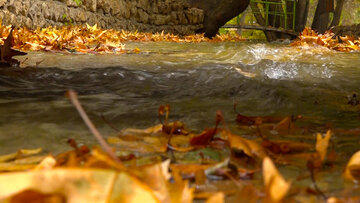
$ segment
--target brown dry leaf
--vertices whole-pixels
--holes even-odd
[[[324,138],[322,136],[320,133],[317,133],[316,152],[317,151],[319,153],[321,161],[323,162],[325,160],[327,152],[327,150],[331,136],[331,132],[332,131],[328,130]]]
[[[169,181],[170,177],[171,179],[171,174],[168,172],[169,168],[170,160],[169,160],[164,161],[164,162],[147,166],[143,166],[139,168],[135,171],[136,170],[132,170],[136,175],[139,179],[151,188],[155,196],[162,202],[170,202],[170,195],[168,187]]]
[[[171,164],[170,168],[173,170],[179,171],[182,176],[185,177],[195,177],[196,172],[199,171],[203,171],[212,167],[216,165],[204,164]]]
[[[35,170],[46,170],[53,169],[55,167],[56,163],[56,162],[55,158],[51,156],[48,156],[44,158],[34,169]]]
[[[278,123],[273,127],[273,130],[277,131],[279,133],[284,134],[293,133],[297,130],[297,126],[295,126],[295,122],[298,118],[299,119],[303,117],[300,115],[296,116],[290,116],[286,117]]]
[[[114,202],[135,203],[139,202],[144,203],[158,203],[160,202],[156,197],[148,186],[141,182],[136,178],[126,173],[122,173],[118,174],[114,183],[113,188],[111,192],[111,197],[106,200],[106,201],[116,203]]]
[[[43,194],[58,194],[64,196],[67,202],[71,203],[84,202],[159,202],[148,187],[135,178],[125,172],[119,173],[110,170],[68,169],[55,169],[53,170],[46,170],[16,173],[9,173],[0,175],[0,182],[13,183],[11,184],[0,184],[0,201],[5,201],[17,194],[23,191],[36,191]]]
[[[194,188],[190,188],[189,185],[189,181],[187,180],[182,180],[180,173],[177,170],[173,170],[172,173],[174,179],[174,183],[168,183],[168,186],[167,184],[170,193],[171,203],[192,203],[194,198]]]
[[[326,202],[327,203],[353,203],[360,202],[360,197],[347,197],[341,198],[333,197],[329,197]]]
[[[313,146],[309,144],[301,142],[290,141],[286,140],[274,140],[268,141],[270,140],[266,140],[262,142],[262,146],[271,151],[277,154],[287,154],[300,153],[310,149],[312,149]]]
[[[132,51],[126,51],[123,42],[127,41],[150,42],[150,41],[157,42],[161,41],[172,42],[186,42],[191,43],[208,42],[241,41],[245,40],[241,36],[228,34],[223,35],[219,35],[211,39],[204,37],[204,34],[199,34],[182,37],[172,34],[162,32],[153,34],[151,33],[129,32],[124,30],[118,31],[111,29],[106,30],[99,28],[95,23],[94,27],[87,24],[83,25],[66,26],[58,28],[54,27],[50,27],[34,30],[30,30],[24,27],[19,29],[15,29],[13,33],[14,48],[25,51],[32,50],[52,51],[71,52],[75,51],[81,53],[100,54],[105,53],[112,54],[135,53],[139,53],[139,48]],[[1,39],[3,43],[11,30],[11,26],[0,26]],[[14,50],[12,52],[6,51],[1,52],[8,54],[2,55],[1,59],[4,59],[4,56],[8,56],[21,53]]]
[[[320,35],[318,34],[310,28],[305,28],[303,32],[300,35],[297,40],[296,40],[290,45],[295,46],[307,46],[312,45],[319,46],[319,45],[327,48],[333,50],[345,52],[357,50],[360,50],[360,45],[357,40],[353,37],[349,36],[340,36],[341,41],[340,43],[339,38],[334,39],[335,34],[330,31],[326,31],[324,34]]]
[[[269,157],[265,157],[263,160],[263,174],[265,187],[267,195],[268,198],[273,202],[278,202],[282,200],[286,195],[291,185],[290,183],[285,181],[284,179],[278,171],[271,159]]]
[[[0,171],[22,171],[35,168],[39,162],[40,162],[46,157],[42,155],[37,155],[42,152],[42,148],[37,148],[39,149],[23,149],[19,150],[15,153],[13,153],[5,155],[0,156]]]
[[[205,201],[205,203],[223,203],[224,201],[225,196],[223,192],[218,192],[214,194]]]
[[[40,203],[38,202],[45,203],[64,203],[66,202],[66,198],[63,195],[54,193],[55,194],[47,194],[41,193],[37,191],[33,190],[25,190],[15,195],[10,198],[9,202],[14,203],[25,203],[23,202],[30,203]]]
[[[121,130],[120,134],[121,136],[126,135],[148,135],[160,133],[162,130],[162,124],[158,124],[158,125],[144,129],[126,128],[128,129]]]
[[[0,45],[1,58],[0,58],[2,63],[6,63],[15,64],[20,62],[15,59],[12,59],[13,56],[22,55],[26,55],[27,53],[22,52],[15,50],[11,48],[13,45],[13,32],[14,28],[11,28],[10,32],[6,39],[5,38],[4,43],[1,47]]]
[[[358,151],[352,156],[347,164],[345,169],[344,174],[343,174],[346,179],[351,180],[357,183],[359,182],[360,178],[360,151]]]
[[[267,155],[265,150],[264,149],[261,145],[254,141],[243,138],[230,132],[226,130],[223,130],[222,133],[222,137],[227,137],[228,140],[230,144],[231,148],[243,151],[246,155],[250,156],[250,157],[263,159]]]
[[[42,148],[39,148],[35,149],[21,149],[14,153],[9,154],[5,155],[1,155],[0,158],[0,162],[7,162],[12,160],[19,159],[19,158],[33,155],[38,154],[42,152]]]
[[[92,151],[91,152],[92,156],[98,161],[100,161],[104,164],[110,167],[121,171],[124,170],[125,170],[125,166],[121,163],[115,161],[107,154],[100,149],[101,148],[94,147]]]
[[[153,193],[161,202],[168,203],[185,203],[189,202],[189,203],[193,201],[193,193],[194,189],[189,188],[188,181],[183,181],[181,177],[179,177],[177,173],[174,178],[175,182],[173,183],[170,182],[171,175],[169,172],[170,159],[161,163],[142,167],[138,168],[135,173],[137,177],[141,180],[148,186],[152,189]],[[176,169],[173,169],[173,175],[177,171]]]
[[[5,171],[9,172],[14,171],[23,171],[35,168],[38,165],[34,164],[22,164],[6,163],[0,163],[0,171],[4,172]]]
[[[167,149],[167,142],[168,140],[164,137],[156,136],[158,137],[152,136],[145,136],[141,137],[135,137],[131,139],[137,139],[135,140],[127,140],[117,137],[110,137],[107,139],[108,143],[113,145],[118,148],[122,150],[138,152],[165,152]]]

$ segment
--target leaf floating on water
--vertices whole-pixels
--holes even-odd
[[[230,147],[234,149],[242,151],[247,155],[254,158],[258,158],[262,159],[267,156],[266,152],[262,146],[256,142],[254,141],[243,138],[237,135],[235,135],[230,132],[226,130],[223,130],[222,132],[222,136],[227,138],[230,144]]]
[[[205,131],[204,131],[199,135],[191,138],[190,141],[190,145],[195,146],[204,146],[208,145],[218,131],[218,126],[221,121],[223,121],[223,116],[221,111],[219,109],[216,113],[216,115],[215,128],[206,129]]]
[[[273,130],[274,130],[281,134],[286,134],[293,133],[298,129],[296,125],[295,127],[295,121],[302,118],[302,116],[300,115],[296,116],[290,116],[286,117],[276,124],[273,128]]]
[[[285,181],[284,179],[278,171],[271,159],[269,157],[265,157],[263,160],[263,173],[265,188],[267,195],[268,198],[274,202],[278,202],[282,200],[286,195],[291,185],[290,183]]]
[[[324,162],[325,158],[326,158],[327,150],[331,136],[331,132],[332,131],[328,130],[325,136],[326,137],[321,137],[323,136],[319,133],[317,133],[316,151],[319,153],[321,161]]]

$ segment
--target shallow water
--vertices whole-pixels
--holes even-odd
[[[68,149],[66,139],[73,138],[81,143],[90,144],[96,143],[84,125],[74,108],[64,96],[64,92],[68,89],[77,90],[81,102],[91,118],[104,136],[117,134],[99,116],[103,115],[119,129],[131,127],[143,128],[158,124],[157,111],[160,104],[171,104],[170,120],[181,120],[190,128],[198,131],[213,125],[216,110],[222,109],[227,125],[236,131],[235,114],[233,110],[234,100],[238,103],[237,110],[246,115],[266,115],[283,116],[300,114],[307,118],[304,125],[321,126],[328,124],[340,129],[358,128],[360,123],[359,106],[348,105],[348,98],[360,92],[360,53],[341,53],[321,48],[297,48],[284,44],[271,44],[243,42],[239,43],[208,43],[192,44],[170,43],[127,43],[127,49],[140,48],[141,54],[111,55],[76,55],[33,52],[19,60],[28,59],[24,65],[33,66],[42,60],[38,68],[12,72],[4,71],[0,77],[0,154],[12,152],[20,148],[31,148],[42,147],[47,151],[55,153]],[[349,157],[360,148],[358,135],[343,135],[337,134],[334,138],[338,151],[342,152],[344,164]],[[335,185],[325,181],[321,183],[335,191],[343,184],[338,182],[341,172],[340,166],[337,172],[333,174]],[[298,167],[283,170],[286,177],[290,178],[299,173]],[[305,142],[315,143],[315,135],[307,135]],[[289,137],[296,140],[303,139],[295,137]]]

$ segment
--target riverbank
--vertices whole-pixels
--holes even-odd
[[[333,29],[332,29],[335,34],[335,35],[339,36],[343,36],[347,35],[356,37],[360,37],[360,24],[355,24],[357,25],[342,26],[338,26]]]

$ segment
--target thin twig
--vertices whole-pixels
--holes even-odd
[[[121,130],[115,127],[111,122],[107,120],[103,114],[101,112],[100,116],[106,124],[114,130],[118,132],[122,131]]]
[[[100,133],[96,128],[95,126],[88,117],[86,113],[80,103],[77,97],[77,93],[74,91],[73,90],[69,90],[68,92],[67,90],[67,95],[79,113],[81,117],[91,132],[97,140],[105,152],[114,160],[119,163],[122,163],[120,159],[118,158],[104,139],[102,135]]]
[[[328,198],[324,193],[325,192],[321,191],[316,182],[314,168],[314,164],[312,160],[309,160],[307,164],[307,167],[310,173],[310,176],[315,189],[318,193],[325,201],[325,203]]]

